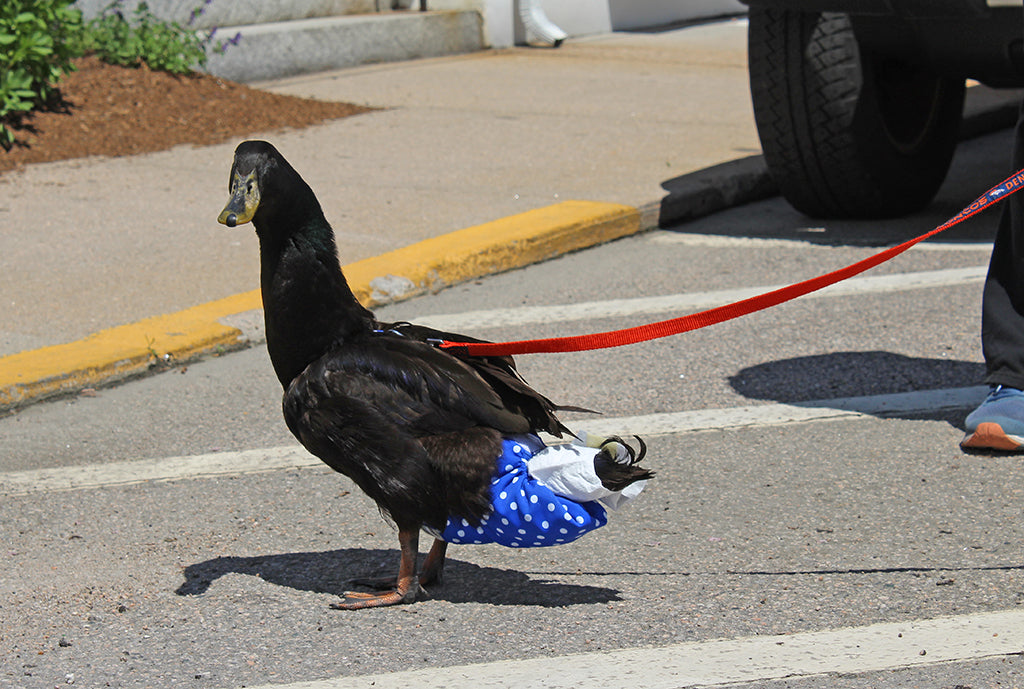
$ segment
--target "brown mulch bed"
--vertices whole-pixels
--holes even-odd
[[[147,68],[128,68],[110,65],[91,57],[76,60],[77,71],[67,74],[60,83],[61,102],[54,107],[32,113],[14,128],[17,144],[9,151],[0,150],[0,174],[27,164],[96,155],[117,156],[164,150],[180,144],[212,145],[257,132],[287,128],[300,128],[325,121],[367,112],[370,108],[345,103],[327,102],[269,93],[204,74],[177,76]]]

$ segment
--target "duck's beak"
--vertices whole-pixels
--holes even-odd
[[[231,198],[218,217],[218,222],[231,227],[251,221],[258,207],[260,199],[260,192],[255,170],[243,178],[238,172],[234,173],[230,190]]]

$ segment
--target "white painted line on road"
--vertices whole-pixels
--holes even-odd
[[[976,406],[987,393],[987,387],[968,387],[815,401],[792,404],[770,404],[611,418],[594,418],[572,424],[597,435],[630,434],[649,436],[715,430],[723,430],[868,416],[924,413],[947,409],[964,409]],[[163,481],[256,473],[289,468],[322,466],[321,462],[297,445],[263,449],[145,460],[138,460],[0,473],[0,495],[15,496],[136,484],[148,481]]]
[[[807,249],[809,241],[805,239],[799,239],[756,237],[687,233],[663,231],[648,235],[648,241],[653,244],[690,246],[709,248],[774,248],[791,246],[794,248]],[[957,242],[928,240],[912,247],[909,251],[978,251],[990,256],[993,246],[993,242]],[[813,227],[806,230],[808,235],[818,234]]]
[[[663,413],[606,419],[600,418],[577,422],[578,426],[596,435],[619,435],[632,434],[647,436],[714,430],[724,430],[866,416],[887,416],[976,407],[989,391],[985,386],[970,387],[811,401],[791,404],[774,404]]]
[[[912,247],[910,251],[973,251],[982,253],[986,256],[990,256],[993,248],[993,242],[941,242],[928,240]]]
[[[777,289],[786,285],[765,286],[659,296],[586,302],[574,304],[519,307],[515,308],[469,311],[456,314],[429,315],[416,318],[418,324],[448,331],[475,330],[486,328],[619,317],[663,313],[680,313],[715,307],[748,298]],[[850,279],[805,296],[800,299],[858,295],[874,293],[885,293],[959,285],[983,281],[987,271],[986,265],[966,268],[894,274]]]
[[[682,687],[713,687],[792,678],[863,673],[1010,656],[1024,651],[1024,610],[1009,610],[803,633],[691,642],[662,647],[607,651],[550,658],[505,661],[264,686],[256,689],[435,689],[482,689],[513,686],[519,689],[574,689],[580,687],[600,687],[604,689],[678,689]]]
[[[652,244],[715,248],[776,248],[789,247],[806,250],[809,244],[808,240],[772,237],[757,237],[673,232],[669,230],[656,232],[647,236],[647,241]],[[808,234],[814,234],[812,229]]]
[[[137,460],[0,473],[0,495],[17,496],[48,492],[58,492],[135,484],[151,481],[163,481],[256,473],[291,468],[322,466],[322,462],[299,446],[285,446],[235,452],[223,452],[189,456],[142,460]]]

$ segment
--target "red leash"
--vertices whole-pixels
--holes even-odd
[[[537,353],[571,352],[616,347],[661,338],[702,328],[733,319],[783,303],[854,276],[893,258],[921,242],[969,218],[1015,193],[1024,185],[1024,170],[1021,170],[987,192],[948,221],[927,233],[838,270],[753,297],[703,311],[672,319],[619,330],[591,334],[500,343],[474,343],[443,341],[437,345],[444,349],[455,349],[472,356],[498,356]]]

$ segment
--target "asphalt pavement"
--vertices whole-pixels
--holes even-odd
[[[394,572],[397,537],[365,495],[298,448],[281,421],[279,387],[261,345],[84,395],[36,404],[0,420],[4,444],[0,510],[7,566],[0,574],[0,686],[219,687],[282,685],[290,689],[399,686],[644,687],[728,686],[801,688],[1012,687],[1022,685],[1021,461],[1018,457],[965,455],[957,447],[964,415],[980,399],[979,296],[997,214],[986,214],[834,291],[704,330],[624,349],[519,359],[526,379],[556,400],[600,409],[602,416],[568,415],[572,427],[644,434],[658,476],[635,504],[612,515],[609,525],[569,546],[519,551],[491,546],[453,547],[443,585],[415,605],[347,613],[327,607],[352,577]],[[1007,131],[962,146],[945,190],[927,211],[889,222],[809,222],[776,197],[665,230],[657,230],[380,309],[382,317],[440,323],[495,340],[619,328],[842,266],[937,224],[971,200],[1010,141]]]

